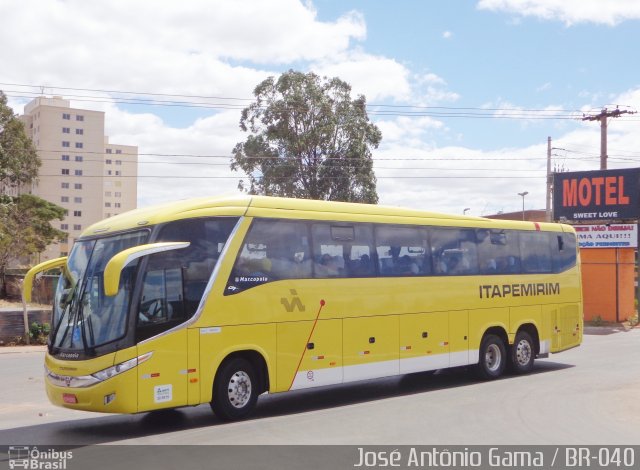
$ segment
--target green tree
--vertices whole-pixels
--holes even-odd
[[[29,184],[37,178],[39,168],[41,163],[31,139],[27,136],[23,123],[14,114],[12,110],[8,107],[6,95],[0,90],[0,194],[6,193],[7,189],[14,189],[24,184]]]
[[[67,234],[51,226],[50,222],[56,219],[62,220],[67,212],[63,208],[31,194],[24,194],[17,197],[2,196],[0,202],[0,278],[2,282],[2,296],[6,297],[6,290],[5,275],[7,266],[10,260],[42,252],[50,243],[66,238]]]
[[[231,169],[235,172],[241,170],[248,176],[248,185],[241,179],[238,188],[252,194],[256,194],[325,200],[376,203],[378,199],[371,150],[379,145],[382,137],[380,130],[368,120],[365,97],[361,95],[352,100],[350,85],[337,78],[323,79],[312,73],[305,74],[291,70],[276,79],[269,77],[254,89],[255,101],[241,112],[240,128],[250,134],[245,141],[237,144],[233,150]]]

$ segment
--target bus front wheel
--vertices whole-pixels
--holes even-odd
[[[244,358],[236,357],[223,363],[216,376],[213,387],[213,395],[211,405],[213,411],[222,421],[232,421],[245,418],[254,410],[258,396],[258,388],[257,375],[252,364]]]
[[[535,356],[534,342],[530,334],[525,331],[521,331],[517,333],[513,346],[511,347],[510,362],[510,369],[517,374],[522,374],[530,372],[533,369]]]
[[[505,369],[507,356],[505,344],[499,336],[492,334],[487,334],[483,339],[480,346],[479,355],[479,361],[476,367],[477,372],[480,378],[487,380],[495,379],[501,376]]]

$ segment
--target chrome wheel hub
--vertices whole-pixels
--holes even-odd
[[[500,368],[502,361],[502,354],[500,349],[497,344],[492,344],[487,347],[485,355],[485,364],[488,370],[492,372],[496,371]]]
[[[252,391],[251,381],[249,375],[243,371],[236,371],[231,378],[228,385],[228,393],[229,403],[236,408],[242,408],[249,402]]]
[[[531,360],[532,352],[531,346],[527,340],[521,340],[516,347],[516,360],[518,364],[522,366],[526,366]]]

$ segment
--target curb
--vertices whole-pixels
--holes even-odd
[[[47,350],[45,345],[31,345],[29,346],[4,346],[0,347],[0,354],[14,354],[35,353],[43,353]]]

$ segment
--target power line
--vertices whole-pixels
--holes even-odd
[[[457,118],[537,120],[542,119],[564,119],[575,120],[579,119],[579,110],[528,109],[522,108],[458,107],[378,104],[367,104],[370,114],[384,116],[395,116]],[[82,91],[118,94],[137,95],[133,98],[123,97],[105,97],[85,94],[81,95],[67,93],[67,97],[73,97],[76,101],[99,102],[120,104],[221,109],[241,109],[246,106],[241,104],[219,103],[209,103],[142,98],[139,96],[148,96],[168,98],[173,97],[177,98],[238,101],[250,102],[254,100],[247,98],[157,93],[63,87],[45,87],[54,90]],[[43,86],[9,83],[0,83],[0,85],[35,88],[35,91],[23,90],[8,90],[9,96],[16,98],[31,98],[42,95]]]

